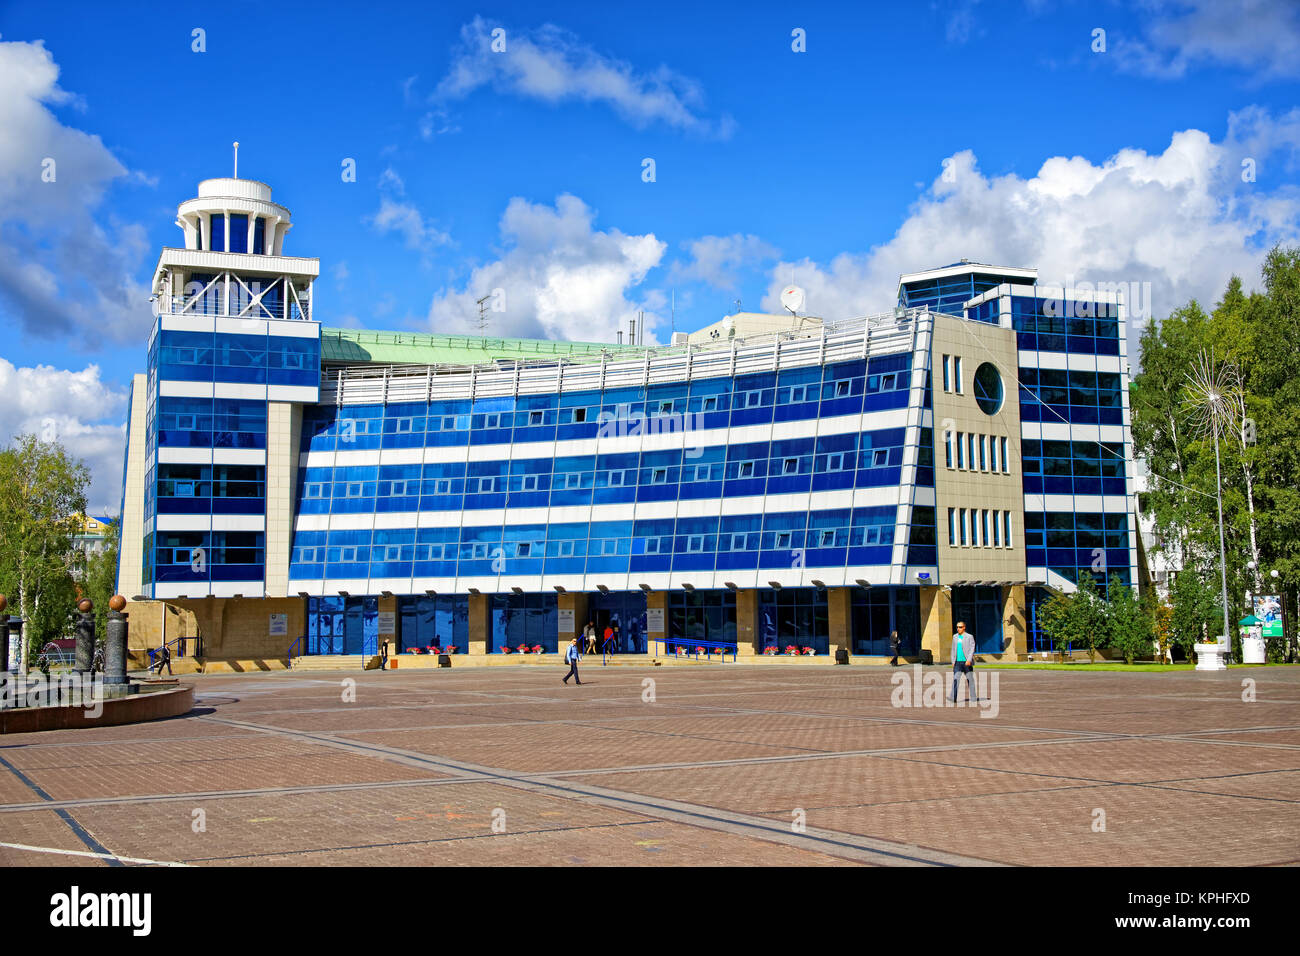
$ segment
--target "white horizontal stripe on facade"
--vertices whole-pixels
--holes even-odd
[[[212,464],[261,465],[266,465],[266,451],[262,449],[217,448],[212,450]]]
[[[157,520],[157,530],[161,532],[170,531],[209,531],[211,527],[211,516],[206,514],[196,515],[165,514],[156,516]]]
[[[374,527],[375,512],[370,511],[360,513],[340,514],[330,515],[328,527],[332,530],[348,530],[369,529]]]
[[[163,331],[213,332],[215,328],[215,317],[200,315],[181,315],[161,314],[159,318],[159,328]]]
[[[393,465],[422,464],[424,460],[424,448],[402,448],[400,449],[385,449],[379,451],[378,465]]]
[[[296,531],[322,531],[329,530],[330,524],[330,515],[318,514],[303,514],[296,517],[294,526]]]
[[[294,526],[296,531],[354,530],[370,528],[492,527],[657,519],[822,511],[851,508],[897,505],[897,486],[879,488],[847,489],[731,498],[685,499],[655,502],[631,502],[555,507],[398,512],[321,515],[298,514]],[[936,495],[932,488],[917,488],[915,504],[933,507]]]
[[[260,581],[238,582],[214,581],[210,582],[170,582],[154,584],[153,591],[156,599],[175,599],[183,597],[195,598],[209,596],[230,598],[239,595],[245,598],[262,598],[265,594],[264,583]]]
[[[267,319],[266,322],[269,334],[273,336],[294,337],[313,339],[320,339],[320,323],[312,320],[301,320]]]
[[[367,595],[371,593],[368,589],[368,579],[326,579],[322,581],[311,582],[322,589],[315,593],[321,593],[329,595],[345,592],[351,595]],[[290,577],[289,590],[294,591],[301,589],[306,590],[305,585],[309,582],[296,582]]]
[[[219,398],[267,401],[267,385],[251,383],[213,382],[213,396]]]
[[[266,321],[251,316],[238,318],[217,316],[215,320],[215,332],[220,333],[255,335],[267,336],[268,328]]]
[[[158,449],[158,463],[163,464],[212,464],[213,449],[208,448],[163,447]]]
[[[211,521],[212,531],[243,531],[260,532],[265,530],[265,515],[213,515]]]
[[[1130,510],[1129,499],[1119,495],[1084,495],[1048,494],[1040,497],[1044,505],[1039,510],[1054,512],[1069,512],[1094,513],[1103,511],[1110,512],[1126,512]],[[1030,496],[1026,496],[1027,503]]]
[[[172,380],[159,380],[159,396],[164,397],[190,397],[213,398],[213,382],[180,381]]]
[[[316,402],[318,395],[318,389],[314,386],[295,386],[275,384],[267,386],[267,401],[310,403]]]
[[[480,445],[426,446],[421,449],[368,449],[303,452],[299,454],[299,465],[310,468],[425,463],[449,463],[469,461],[495,461],[588,456],[595,454],[616,454],[664,450],[718,447],[745,443],[857,433],[904,427],[907,419],[907,408],[772,424],[764,424],[617,438],[613,437]]]
[[[440,594],[465,594],[472,588],[486,594],[505,593],[516,587],[527,593],[549,593],[559,588],[573,592],[595,592],[602,586],[612,591],[637,591],[645,584],[651,590],[681,590],[687,584],[698,590],[724,590],[730,583],[741,589],[767,589],[773,581],[783,588],[814,587],[814,580],[827,587],[854,587],[859,579],[873,586],[888,586],[891,582],[890,567],[886,565],[867,566],[713,570],[660,572],[628,572],[581,574],[464,576],[454,578],[440,577],[304,580],[290,579],[288,594],[335,595],[345,590],[350,595],[373,595],[388,591],[398,595],[420,595],[430,591]],[[916,566],[909,569],[907,585],[917,585],[916,573],[930,573],[930,582],[937,583],[937,570],[932,566]]]

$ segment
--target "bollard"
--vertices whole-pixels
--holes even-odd
[[[92,668],[95,645],[95,620],[92,612],[93,608],[92,602],[86,598],[78,603],[77,607],[81,614],[80,618],[76,625],[76,635],[74,671],[88,674]]]
[[[104,681],[106,685],[128,684],[126,662],[128,638],[128,615],[122,612],[121,608],[125,606],[125,599],[116,594],[109,602],[110,609],[107,616],[104,663]]]

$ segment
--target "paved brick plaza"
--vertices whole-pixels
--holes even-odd
[[[1300,668],[1238,668],[1222,675],[999,671],[998,716],[984,719],[975,708],[893,707],[889,668],[714,665],[691,667],[583,667],[584,686],[561,686],[562,667],[526,666],[398,672],[310,672],[194,677],[198,708],[192,716],[140,725],[7,736],[0,740],[0,842],[42,849],[0,848],[2,865],[106,865],[102,859],[43,851],[107,852],[123,858],[208,865],[441,864],[788,865],[887,864],[1283,865],[1300,863]],[[1242,701],[1242,679],[1256,680],[1256,702]],[[343,701],[343,679],[355,679],[355,702]],[[643,701],[644,678],[654,678],[655,702]],[[1098,809],[1105,812],[1105,832],[1093,832]]]

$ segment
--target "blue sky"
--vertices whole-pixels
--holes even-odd
[[[493,317],[495,333],[612,341],[629,316],[646,311],[651,339],[666,340],[674,291],[677,328],[696,329],[735,309],[769,310],[790,274],[808,290],[808,312],[834,319],[888,308],[898,274],[965,258],[1039,267],[1045,280],[1130,282],[1157,316],[1195,296],[1211,302],[1234,270],[1250,284],[1264,250],[1299,233],[1296,163],[1300,139],[1300,5],[1289,2],[960,2],[920,4],[493,4],[137,4],[129,17],[98,4],[0,5],[0,167],[0,389],[17,397],[0,416],[0,436],[49,427],[83,449],[95,470],[92,504],[116,508],[127,383],[144,365],[148,281],[160,247],[182,243],[174,212],[201,179],[231,174],[231,141],[240,140],[240,176],[267,181],[295,218],[285,252],[321,258],[317,316],[329,325],[466,331],[475,297],[504,287],[509,308]],[[57,182],[41,182],[41,162],[56,159]],[[356,160],[357,182],[342,182],[341,162]],[[496,28],[504,29],[505,52],[489,48]],[[794,29],[805,32],[806,52],[792,51]],[[655,182],[643,182],[644,159],[654,159]]]

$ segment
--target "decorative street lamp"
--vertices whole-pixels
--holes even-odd
[[[1221,438],[1232,425],[1234,418],[1234,399],[1241,389],[1240,377],[1235,367],[1229,363],[1216,367],[1212,359],[1202,352],[1188,377],[1189,382],[1187,403],[1190,407],[1194,422],[1213,439],[1216,459],[1216,497],[1218,505],[1221,587],[1224,625],[1217,652],[1208,644],[1197,646],[1198,661],[1197,669],[1213,670],[1224,669],[1231,646],[1226,576],[1226,556],[1224,540],[1221,469],[1219,443]]]

